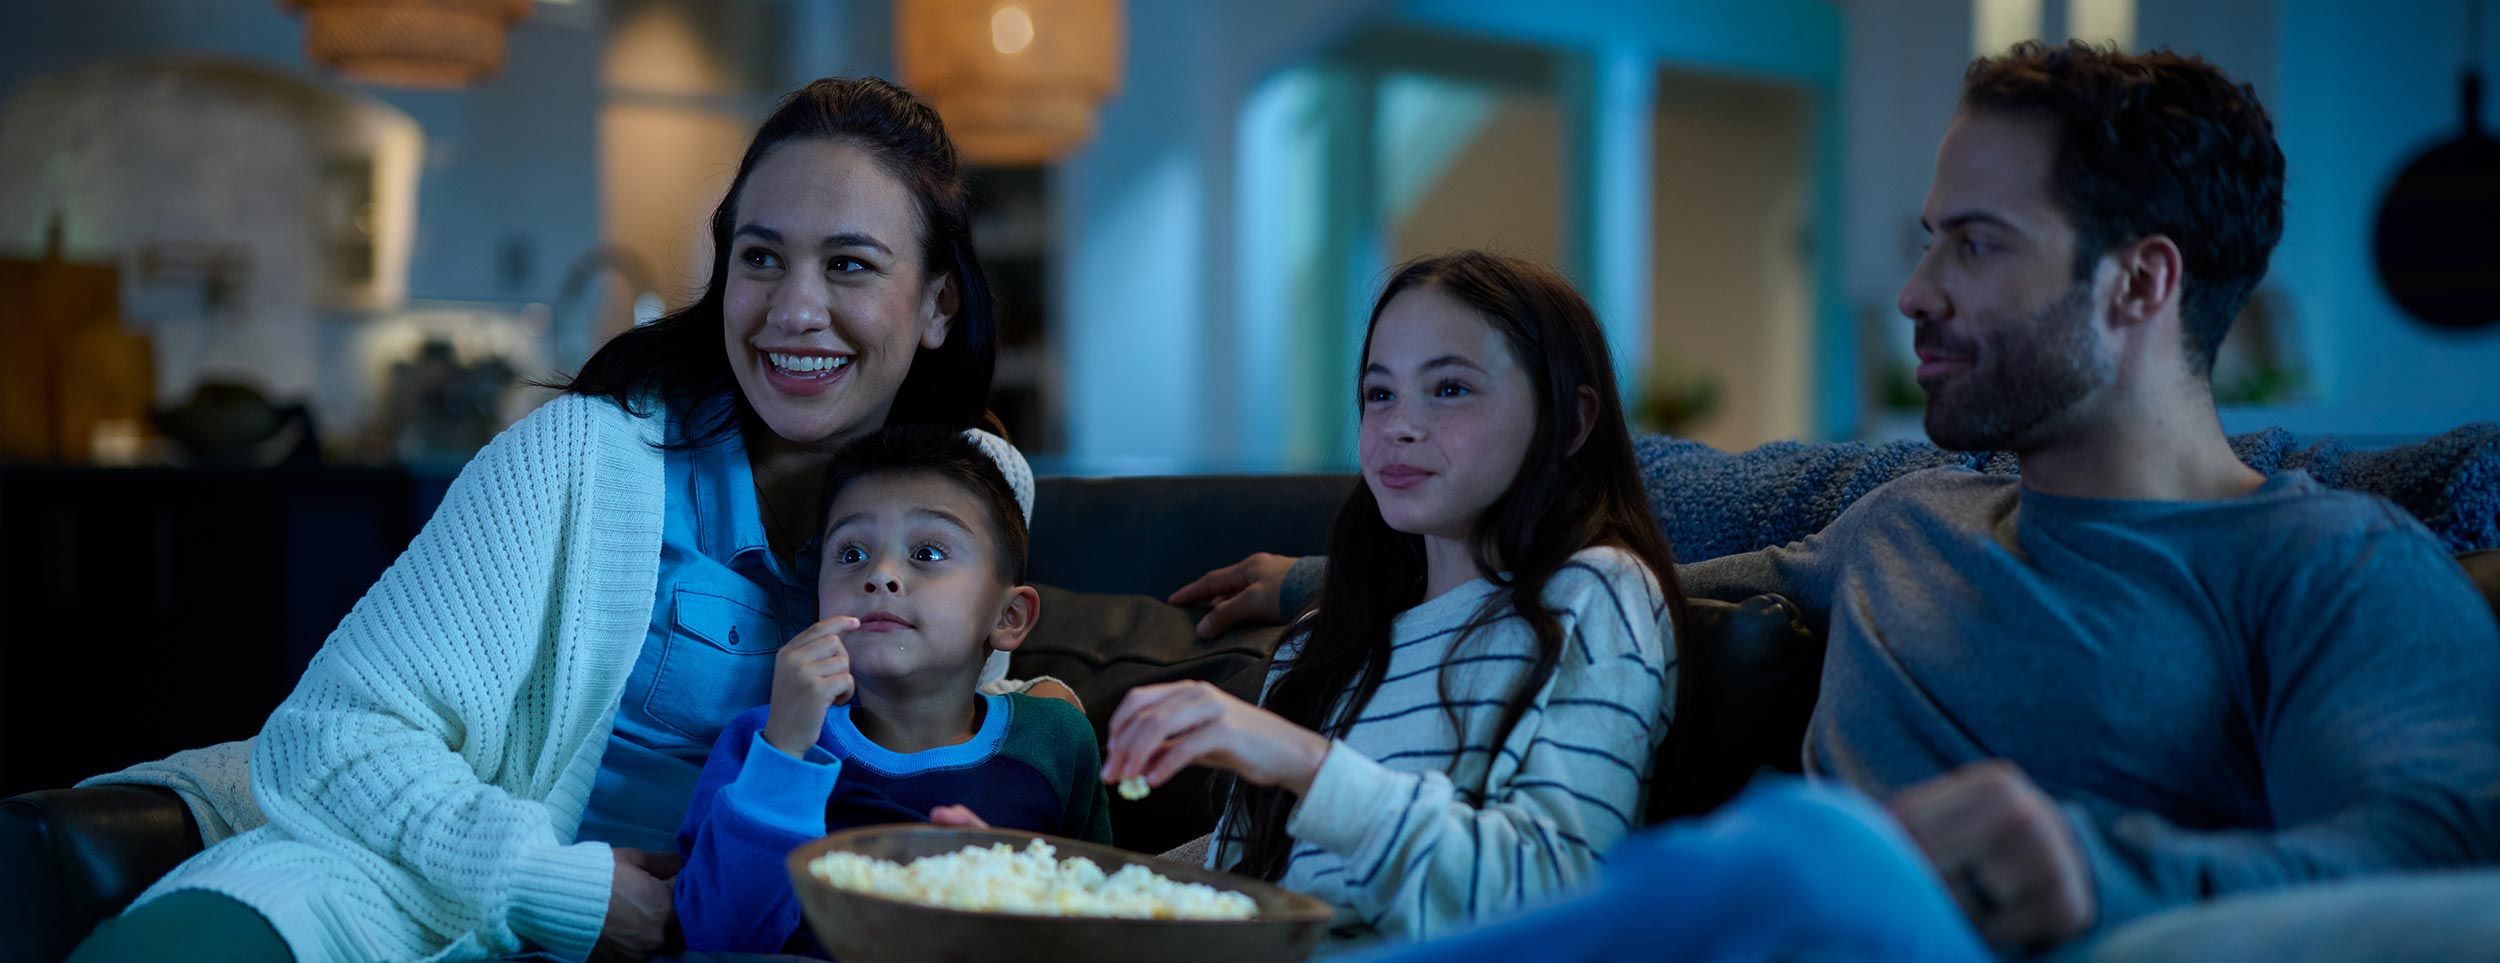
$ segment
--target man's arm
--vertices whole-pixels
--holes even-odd
[[[2481,600],[2450,575],[2454,565],[2419,533],[2401,532],[2405,539],[2382,536],[2353,566],[2321,566],[2265,603],[2269,618],[2250,665],[2250,707],[2273,826],[2195,830],[2146,812],[2055,802],[2017,768],[1999,759],[1975,763],[1901,791],[1888,805],[1980,932],[2000,950],[2034,950],[2170,908],[2222,896],[2328,879],[2489,861],[2500,849],[2500,707],[2491,696],[2500,683],[2500,639]]]
[[[2489,609],[2451,559],[2417,526],[2405,524],[2369,530],[2321,547],[2321,563],[2305,567],[2272,594],[2250,696],[2274,831],[2196,831],[2141,813],[2076,813],[2077,831],[2093,865],[2105,922],[2196,899],[2311,880],[2485,862],[2500,857],[2500,632]]]
[[[1799,608],[1808,626],[1819,634],[1826,631],[1845,548],[1855,541],[1850,534],[1856,527],[1846,513],[1829,528],[1790,544],[1680,565],[1676,574],[1687,597],[1736,603],[1758,595],[1773,594],[1784,597]]]

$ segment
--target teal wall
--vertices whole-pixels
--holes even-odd
[[[2321,0],[2279,0],[2280,80],[2273,110],[2288,166],[2286,232],[2271,268],[2271,282],[2289,294],[2318,397],[2288,406],[2225,413],[2233,430],[2278,424],[2303,432],[2403,438],[2442,431],[2465,421],[2500,419],[2500,325],[2465,335],[2432,329],[2404,316],[2380,286],[2371,259],[2372,228],[2382,192],[2418,153],[2459,133],[2458,77],[2469,46],[2463,34],[2466,0],[2423,0],[2370,4]],[[2500,127],[2500,54],[2500,5],[2486,4],[2485,34],[2477,45],[2486,75],[2485,131]]]

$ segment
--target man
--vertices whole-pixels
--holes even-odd
[[[1828,658],[1805,752],[1807,770],[1881,798],[1977,933],[2000,952],[2056,948],[2165,908],[2318,880],[2492,861],[2500,852],[2500,641],[2487,607],[2443,549],[2412,518],[2378,499],[2325,489],[2299,471],[2263,477],[2236,460],[2219,425],[2209,381],[2216,349],[2281,235],[2283,162],[2269,119],[2251,91],[2197,58],[2030,43],[1972,65],[1921,216],[1931,242],[1898,302],[1914,323],[1929,437],[1946,449],[2015,452],[2020,479],[1944,469],[1905,476],[1859,500],[1821,533],[1793,545],[1683,567],[1687,592],[1725,600],[1778,591],[1827,628]],[[1696,857],[1698,843],[1649,860]]]
[[[1808,768],[1884,798],[1983,935],[1998,948],[2047,946],[2169,906],[2311,880],[2482,861],[2500,854],[2500,649],[2488,610],[2441,546],[2409,516],[2379,500],[2324,489],[2299,472],[2262,477],[2235,458],[2219,425],[2209,382],[2215,351],[2281,235],[2283,159],[2254,93],[2195,58],[2030,44],[1972,65],[1922,213],[1931,241],[1898,306],[1915,324],[1928,434],[1942,448],[2015,452],[2021,478],[1938,471],[1909,476],[1862,499],[1825,531],[1794,546],[1689,566],[1687,590],[1709,598],[1778,590],[1830,625],[1824,688],[1807,741]]]

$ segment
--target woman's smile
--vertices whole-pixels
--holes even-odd
[[[779,351],[758,348],[757,356],[763,363],[766,383],[776,392],[803,397],[822,394],[846,379],[856,355],[810,351]]]

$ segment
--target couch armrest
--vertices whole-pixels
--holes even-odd
[[[1795,605],[1778,595],[1761,595],[1736,603],[1696,599],[1688,601],[1688,624],[1679,643],[1674,722],[1653,761],[1653,783],[1646,816],[1651,823],[1705,814],[1735,797],[1758,771],[1800,772],[1805,733],[1817,699],[1824,651],[1823,640],[1806,627]]]
[[[2500,617],[2500,548],[2457,555],[2456,560],[2493,609],[2496,617]]]
[[[115,786],[39,791],[0,800],[0,876],[23,884],[15,898],[0,900],[0,959],[56,960],[65,956],[99,922],[124,910],[139,894],[176,865],[202,849],[198,828],[189,808],[173,790],[149,786]]]

